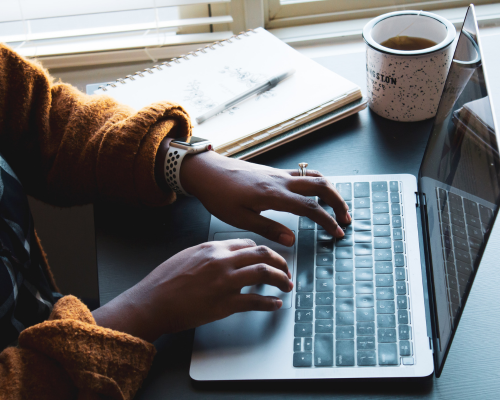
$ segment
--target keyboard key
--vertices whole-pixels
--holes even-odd
[[[336,285],[352,285],[353,283],[353,276],[352,272],[337,272],[335,276],[335,281]]]
[[[378,261],[376,262],[375,263],[375,273],[378,274],[391,274],[393,273],[393,269],[392,262],[382,261]]]
[[[333,254],[323,253],[321,253],[316,255],[316,265],[319,266],[333,266]],[[338,252],[339,248],[336,249],[336,255]],[[351,254],[353,250],[349,249],[347,250],[351,250],[351,252]]]
[[[299,217],[299,230],[314,230],[316,225],[315,222],[306,217],[302,217]]]
[[[297,293],[296,296],[296,308],[299,309],[309,309],[313,307],[313,294],[311,293]]]
[[[408,325],[404,325],[400,324],[398,327],[399,335],[399,339],[402,340],[407,340],[411,339],[411,327]]]
[[[372,182],[372,192],[387,192],[387,182],[379,181],[381,182]]]
[[[404,254],[398,253],[396,254],[394,254],[394,263],[396,267],[404,267],[405,265],[405,259]]]
[[[374,192],[372,196],[372,201],[373,203],[380,202],[388,202],[388,193],[386,192]]]
[[[391,191],[390,196],[391,203],[399,203],[400,201],[400,194],[398,193],[392,192]]]
[[[392,227],[395,228],[402,228],[402,220],[400,216],[392,216]]]
[[[401,208],[399,204],[392,204],[391,207],[391,214],[394,215],[401,215]]]
[[[313,339],[311,338],[304,338],[304,351],[311,351],[313,350],[313,346],[312,345]]]
[[[467,228],[469,235],[473,237],[474,238],[481,240],[483,239],[483,235],[482,234],[481,229],[469,226]]]
[[[293,354],[293,366],[296,367],[311,367],[312,365],[312,353],[310,352],[298,352]]]
[[[356,256],[364,256],[371,255],[372,253],[372,247],[371,243],[356,243],[354,247],[354,252]]]
[[[392,254],[391,250],[381,249],[377,249],[374,253],[374,257],[375,261],[391,261],[392,259]]]
[[[336,342],[336,366],[354,366],[354,341],[348,340],[341,340]]]
[[[455,255],[456,259],[465,263],[470,263],[471,261],[469,252],[465,252],[457,248],[456,250],[455,248]]]
[[[333,241],[329,241],[331,242],[318,242],[317,245],[316,249],[317,253],[332,253],[333,251],[333,245],[334,247]]]
[[[378,225],[373,227],[373,236],[378,237],[390,237],[391,233],[390,234],[391,231],[390,226],[382,225]]]
[[[347,312],[354,311],[354,300],[351,298],[338,298],[336,302],[336,311],[341,312]]]
[[[375,366],[376,364],[376,352],[374,351],[358,351],[357,354],[357,362],[359,366]]]
[[[315,311],[315,318],[318,319],[333,319],[333,306],[316,306]]]
[[[455,225],[464,228],[465,226],[465,221],[463,217],[459,215],[452,214],[451,213],[450,218],[452,225]]]
[[[394,314],[381,314],[377,315],[377,324],[379,328],[395,328],[396,326],[396,319]]]
[[[301,338],[294,338],[294,352],[296,352],[301,351],[302,347]]]
[[[333,236],[327,232],[323,230],[318,230],[317,233],[317,241],[333,241]]]
[[[312,322],[313,318],[313,315],[312,310],[305,309],[303,310],[296,310],[295,313],[295,322]]]
[[[449,292],[449,296],[451,301],[452,302],[458,305],[460,304],[460,298],[457,290],[449,289],[448,292]]]
[[[374,350],[375,348],[375,339],[374,334],[373,332],[370,336],[360,337],[358,337],[356,341],[358,350]],[[371,322],[367,322],[366,324],[371,324],[375,325]]]
[[[350,247],[337,247],[335,250],[335,258],[338,259],[352,259],[353,257],[353,249]]]
[[[312,323],[296,323],[294,326],[294,336],[297,337],[312,337],[312,327],[313,329]]]
[[[473,237],[469,237],[468,239],[470,247],[475,249],[478,250],[481,248],[483,242],[482,241],[477,239]]]
[[[370,283],[373,279],[373,269],[363,268],[361,269],[356,269],[355,274],[355,280],[358,281],[370,281]]]
[[[489,225],[492,217],[493,211],[493,210],[487,207],[480,204],[479,207],[479,211],[481,222],[484,224]]]
[[[375,317],[374,309],[356,309],[356,321],[373,321],[375,320],[374,315]]]
[[[464,251],[467,252],[469,251],[468,241],[457,236],[454,236],[453,239],[453,243],[455,247]]]
[[[399,267],[395,269],[395,279],[398,280],[405,280],[406,278],[405,268],[399,268]]]
[[[367,182],[356,182],[354,185],[354,197],[356,198],[360,198],[369,197],[370,195],[370,190],[369,183]]]
[[[373,266],[373,257],[369,256],[357,256],[355,260],[355,267],[358,268],[372,268]]]
[[[352,224],[354,231],[370,231],[371,229],[371,221],[369,220],[354,220]]]
[[[466,213],[473,216],[474,217],[479,218],[478,208],[477,203],[468,199],[464,198],[463,200],[465,213]]]
[[[442,223],[450,224],[450,218],[448,213],[446,213],[442,212],[441,214],[440,212],[440,218]]]
[[[455,236],[457,236],[463,239],[467,239],[467,234],[464,228],[460,227],[456,225],[453,225],[451,226],[452,230],[452,234]]]
[[[335,269],[337,272],[341,272],[352,271],[353,269],[353,260],[351,259],[337,259],[335,263]]]
[[[371,212],[369,208],[362,208],[360,209],[355,209],[354,211],[353,218],[356,220],[370,220],[371,218]]]
[[[391,241],[390,237],[375,237],[374,240],[374,248],[377,249],[391,249]]]
[[[373,217],[373,225],[389,225],[390,223],[390,221],[389,214],[374,214]]]
[[[342,339],[354,339],[354,326],[337,326],[335,330],[336,340]]]
[[[314,277],[314,231],[306,230],[302,231],[299,231],[298,236],[297,263],[297,292],[309,292],[313,291]]]
[[[360,295],[356,296],[356,308],[373,308],[374,306],[374,299],[373,295],[369,294],[364,294],[366,295]]]
[[[353,298],[354,296],[354,292],[353,285],[337,285],[336,288],[335,295],[336,293],[336,298]]]
[[[331,320],[326,320],[322,319],[320,320],[316,320],[315,323],[315,333],[333,333],[333,319]]]
[[[406,286],[407,286],[405,281],[396,281],[396,291],[397,295],[402,295],[406,294]]]
[[[457,261],[456,264],[457,271],[461,274],[463,274],[469,277],[473,270],[471,265],[469,263],[465,263],[460,261]]]
[[[317,279],[316,282],[316,291],[319,292],[332,292],[333,290],[333,279]]]
[[[397,305],[398,309],[406,309],[408,308],[407,297],[406,295],[401,295],[403,296],[397,296]]]
[[[336,324],[339,325],[354,325],[354,313],[352,312],[336,312]]]
[[[345,201],[351,201],[352,199],[352,187],[351,183],[337,183],[336,188],[339,193],[344,200]]]
[[[322,292],[320,293],[316,293],[316,304],[319,305],[333,305],[334,300],[333,299],[334,297],[333,292]]]
[[[389,213],[389,203],[379,202],[373,204],[373,213],[376,214],[385,213]]]
[[[455,265],[454,264],[450,262],[446,262],[445,265],[447,275],[448,274],[455,275],[456,271]]]
[[[460,196],[449,192],[448,194],[448,198],[450,203],[461,207],[462,205],[462,200]]]
[[[374,336],[375,332],[375,326],[374,322],[370,321],[366,321],[368,322],[357,322],[356,327],[357,335],[360,336]],[[374,337],[370,339],[374,340]],[[358,344],[358,348],[359,350],[359,346]]]
[[[449,224],[441,224],[441,231],[442,235],[451,236],[452,234],[451,229]]]
[[[402,324],[407,325],[409,322],[408,311],[404,310],[398,310],[398,324]]]
[[[467,214],[465,215],[466,219],[467,225],[473,226],[479,228],[481,228],[481,224],[480,219]]]
[[[357,232],[354,232],[354,242],[357,243],[370,243],[372,242],[372,238],[371,231],[361,231]]]
[[[376,288],[376,299],[379,300],[393,300],[394,298],[394,289],[391,287],[378,287],[380,288]]]
[[[452,241],[451,237],[444,235],[443,237],[442,235],[443,244],[446,248],[450,249],[454,248],[452,246]]]
[[[453,275],[447,275],[447,279],[448,285],[449,288],[458,291],[458,283],[456,277]]]
[[[404,245],[402,241],[397,240],[393,242],[394,246],[394,252],[397,253],[404,253]]]
[[[356,294],[373,294],[373,282],[370,282],[360,281],[355,283]]]
[[[412,355],[412,351],[410,342],[408,341],[402,341],[399,343],[400,349],[400,356],[410,356]]]
[[[358,208],[370,208],[370,202],[369,198],[355,198],[354,201],[354,205],[355,209]]]
[[[397,339],[396,334],[396,329],[388,328],[381,328],[383,329],[379,329],[378,328],[377,337],[379,343],[396,343]]]
[[[337,239],[336,244],[337,247],[349,247],[353,246],[353,236],[351,235],[345,235],[344,237]]]
[[[378,353],[379,365],[398,365],[399,363],[397,352],[397,344],[389,343],[379,344]]]
[[[317,278],[326,279],[333,279],[333,267],[317,267],[316,270],[316,276]]]
[[[399,190],[399,182],[397,181],[390,181],[390,192],[398,192]]]
[[[377,314],[394,314],[395,312],[395,305],[394,301],[386,300],[377,301],[376,307],[377,309]]]
[[[381,275],[376,275],[376,280],[375,278],[376,286],[379,287],[392,287],[394,286],[393,277],[392,275],[384,274],[379,274]]]
[[[314,340],[314,365],[318,367],[327,366],[333,366],[333,334],[325,334],[321,333],[315,335]]]

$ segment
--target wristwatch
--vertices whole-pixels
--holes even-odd
[[[171,141],[168,152],[165,158],[164,167],[164,175],[167,183],[172,190],[178,194],[183,194],[187,196],[190,196],[183,188],[180,181],[180,170],[182,161],[185,156],[189,154],[196,154],[207,151],[213,150],[213,146],[209,140],[192,136],[182,137]]]

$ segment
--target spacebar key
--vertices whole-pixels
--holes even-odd
[[[315,335],[314,340],[314,365],[318,367],[325,366],[333,366],[333,334],[324,334],[320,333]]]
[[[298,292],[312,292],[314,288],[314,240],[315,230],[300,230],[298,234],[297,266],[297,281],[296,283]]]

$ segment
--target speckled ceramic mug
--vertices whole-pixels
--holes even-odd
[[[376,113],[385,118],[400,121],[418,121],[427,119],[435,116],[451,61],[452,61],[456,31],[451,22],[435,14],[421,11],[400,11],[382,15],[369,22],[363,29],[363,37],[366,43],[366,59],[368,102],[370,108]],[[428,39],[438,44],[421,50],[404,51],[381,46],[384,41],[400,35]]]

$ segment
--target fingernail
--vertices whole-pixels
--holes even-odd
[[[294,241],[294,237],[288,234],[284,233],[283,233],[279,235],[278,241],[279,243],[285,246],[289,247],[293,245]]]
[[[283,303],[281,299],[275,299],[276,309],[280,309],[282,307]]]
[[[351,217],[349,211],[347,211],[346,214],[346,220],[349,222],[351,222]]]
[[[338,226],[336,232],[336,236],[338,237],[342,237],[344,236],[344,232],[340,226]]]

